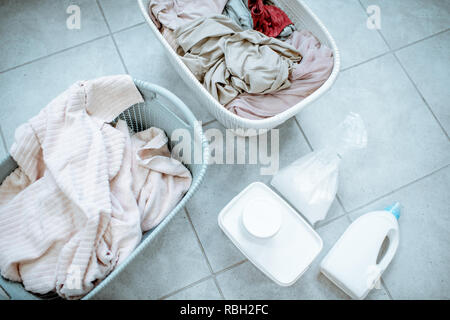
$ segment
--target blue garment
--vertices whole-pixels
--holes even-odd
[[[283,29],[283,31],[278,35],[280,36],[276,37],[283,41],[287,40],[292,34],[295,30],[296,32],[296,27],[292,24],[287,26]]]
[[[253,22],[251,14],[247,6],[247,0],[229,0],[224,9],[223,14],[227,16],[233,20],[237,24],[245,30],[249,29],[253,29]]]
[[[250,11],[247,4],[249,2],[246,0],[229,0],[226,5],[224,9],[223,14],[231,19],[244,30],[253,29],[253,19]],[[292,23],[291,25],[286,26],[277,38],[283,41],[287,40],[296,29]],[[265,1],[264,4],[275,5],[270,1]]]

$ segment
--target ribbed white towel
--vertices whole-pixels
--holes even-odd
[[[77,83],[55,99],[36,116],[16,130],[15,142],[9,151],[19,166],[0,186],[0,268],[2,276],[14,281],[22,281],[27,290],[39,293],[54,291],[66,298],[77,298],[88,292],[114,268],[128,256],[140,241],[142,233],[160,222],[184,195],[191,183],[191,174],[181,163],[171,158],[167,148],[167,139],[163,131],[154,127],[130,138],[125,121],[120,121],[115,128],[108,124],[129,106],[143,101],[130,76],[122,75],[101,78]]]

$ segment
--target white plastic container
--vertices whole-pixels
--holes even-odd
[[[251,184],[235,197],[229,203],[220,213],[218,217],[219,226],[241,252],[257,267],[272,280],[282,286],[289,286],[295,283],[308,268],[322,249],[323,244],[321,238],[303,218],[278,195],[262,182],[256,182]]]
[[[326,276],[347,294],[354,299],[364,299],[379,281],[380,277],[395,255],[399,242],[399,228],[397,220],[400,215],[399,203],[385,210],[372,212],[363,215],[354,221],[347,229],[323,260],[320,267],[322,273]],[[389,240],[389,244],[382,259],[377,264],[377,260],[383,243],[387,236]]]
[[[285,11],[298,29],[305,29],[311,31],[319,40],[322,44],[327,46],[333,51],[334,57],[334,66],[331,74],[327,81],[317,90],[305,99],[283,112],[270,118],[259,120],[246,119],[238,116],[223,107],[204,87],[195,77],[181,60],[161,34],[151,19],[148,13],[148,6],[149,0],[137,0],[143,15],[155,37],[158,39],[165,49],[169,60],[187,85],[192,89],[192,93],[195,94],[199,101],[221,124],[230,129],[244,129],[234,131],[239,135],[255,135],[257,132],[247,129],[272,129],[283,123],[300,112],[303,108],[317,99],[330,89],[337,77],[340,67],[340,54],[336,44],[330,33],[314,13],[300,0],[275,0],[275,4]]]

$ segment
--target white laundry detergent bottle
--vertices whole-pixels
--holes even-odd
[[[357,219],[351,224],[322,261],[320,267],[322,273],[326,276],[347,294],[354,299],[364,299],[367,295],[379,282],[380,277],[395,255],[399,242],[399,230],[398,219],[400,215],[400,204],[397,203],[383,210],[371,212],[363,215]],[[377,261],[384,242],[387,237],[389,242],[380,261]]]

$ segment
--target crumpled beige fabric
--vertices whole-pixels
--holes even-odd
[[[161,24],[157,18],[156,18],[151,9],[152,5],[152,1],[150,1],[148,10],[149,16],[162,35],[173,50],[176,50],[177,46],[178,46],[174,34],[173,30]]]
[[[243,118],[252,119],[262,119],[274,116],[281,113],[300,102],[311,94],[325,83],[331,74],[334,64],[334,60],[333,51],[325,45],[322,45],[311,32],[304,30],[294,32],[287,42],[295,47],[301,53],[303,58],[301,62],[295,65],[290,77],[291,85],[289,88],[267,95],[242,94],[224,107]]]
[[[162,35],[173,50],[176,51],[176,50],[178,46],[177,41],[174,35],[174,31],[171,30],[165,27],[162,27],[160,31]]]
[[[151,0],[149,3],[149,11],[151,12],[152,20],[157,20],[156,25],[160,24],[167,28],[174,30],[178,27],[197,18],[210,15],[221,14],[228,0]]]
[[[290,87],[289,75],[294,65],[301,60],[301,55],[294,47],[277,39],[266,36],[254,30],[243,30],[229,18],[222,15],[217,15],[210,17],[197,19],[176,29],[175,34],[179,46],[177,52],[194,75],[219,102],[224,105],[228,103],[241,93],[267,94]]]
[[[132,188],[141,214],[141,230],[149,230],[158,225],[177,204],[182,198],[185,192],[189,189],[192,179],[190,173],[182,163],[172,157],[168,147],[168,139],[164,131],[155,127],[139,132],[132,136],[133,162],[131,169],[133,180]]]

